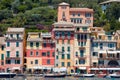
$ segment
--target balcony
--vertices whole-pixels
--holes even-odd
[[[85,56],[81,56],[77,55],[75,56],[79,59],[83,59],[81,60],[88,58]]]
[[[6,57],[6,60],[12,60],[10,59],[20,60],[20,57]]]
[[[108,60],[120,60],[120,58],[114,57],[99,57],[99,59]]]
[[[6,37],[6,41],[14,41],[18,40],[16,41],[21,40],[19,41],[24,40],[20,37],[17,37],[19,38],[15,37],[11,38],[12,37]]]
[[[87,30],[81,30],[79,31],[74,32],[76,33],[91,33],[91,31]]]
[[[84,50],[86,48],[84,46],[80,46],[79,48],[80,50]]]
[[[46,43],[55,43],[55,41],[51,40],[44,40],[41,42]]]
[[[118,42],[115,40],[107,40],[97,39],[93,39],[93,42]]]

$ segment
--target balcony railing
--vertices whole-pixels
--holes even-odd
[[[81,31],[76,31],[76,33],[91,33],[91,31],[87,30],[79,30]]]
[[[93,39],[93,42],[118,42],[115,40],[107,40],[97,39]]]
[[[20,37],[17,37],[19,38],[15,37],[11,38],[12,37],[6,37],[6,40],[24,40]]]
[[[16,60],[20,60],[20,57],[6,57],[6,60],[15,59]]]
[[[116,57],[99,57],[99,59],[110,60],[120,60],[120,58]]]
[[[88,57],[85,56],[81,56],[77,55],[75,56],[79,59],[86,59]]]

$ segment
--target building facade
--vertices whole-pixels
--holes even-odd
[[[12,70],[10,71],[22,71],[23,69],[24,58],[23,60],[24,56],[24,52],[25,44],[25,29],[23,28],[8,28],[7,32],[6,30],[6,35],[5,39],[6,47],[5,59],[6,65],[5,63],[6,71]]]
[[[113,73],[115,71],[119,71],[119,68],[118,70],[120,63],[120,51],[117,50],[116,45],[117,47],[117,42],[113,36],[113,35],[109,33],[105,33],[105,31],[103,29],[99,28],[95,27],[97,28],[92,29],[93,34],[94,33],[97,32],[97,34],[95,34],[91,41],[92,41],[91,46],[91,71],[96,71],[96,73],[100,71],[104,73],[108,73],[106,72]],[[115,68],[117,69],[114,69]]]
[[[90,32],[90,27],[93,27],[93,9],[85,8],[70,8],[70,5],[68,3],[62,2],[64,3],[60,3],[58,7],[58,22],[57,22],[53,24],[54,28],[53,30],[54,34],[54,38],[56,41],[56,47],[57,51],[56,52],[56,56],[57,60],[56,61],[56,65],[54,66],[61,67],[65,67],[64,69],[66,68],[68,73],[74,72],[87,73],[89,72],[90,60]],[[70,55],[70,59],[66,57]],[[69,67],[70,65],[70,69]]]
[[[0,72],[4,72],[5,70],[5,37],[0,37]]]

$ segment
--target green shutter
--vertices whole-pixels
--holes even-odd
[[[67,54],[67,59],[70,59],[70,54]]]
[[[56,56],[56,60],[57,59],[60,57]]]
[[[70,62],[67,62],[67,66],[70,67]]]
[[[62,59],[66,58],[65,57],[64,53],[63,55],[62,53]]]
[[[64,62],[62,62],[62,67],[64,67]]]
[[[4,60],[4,54],[1,54],[1,60]]]

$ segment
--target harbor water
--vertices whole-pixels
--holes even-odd
[[[27,78],[21,77],[17,77],[13,78],[9,79],[10,78],[4,79],[0,79],[1,80],[120,80],[120,78],[96,78],[98,77],[90,78],[76,78],[72,77],[58,78],[50,78],[36,77],[25,77]]]

